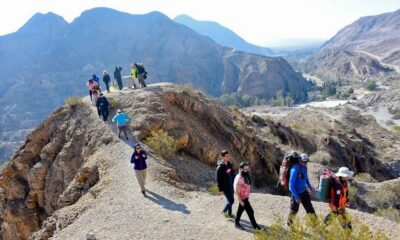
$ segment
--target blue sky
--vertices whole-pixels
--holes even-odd
[[[374,15],[386,12],[390,12],[400,9],[400,0],[248,0],[244,1],[224,0],[78,0],[14,0],[10,1],[2,1],[0,9],[0,35],[14,32],[26,22],[36,12],[46,13],[50,11],[62,16],[69,22],[80,15],[82,11],[96,7],[108,7],[135,14],[145,13],[156,10],[162,12],[171,18],[181,14],[186,14],[196,19],[215,21],[231,29],[248,41],[255,44],[264,45],[280,39],[305,39],[310,38],[327,39],[331,37],[340,29],[363,16]]]

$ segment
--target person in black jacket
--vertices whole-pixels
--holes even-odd
[[[223,210],[223,213],[226,218],[232,218],[236,217],[232,214],[232,206],[234,202],[234,193],[233,182],[235,177],[232,165],[230,161],[230,155],[227,150],[222,150],[224,151],[221,151],[220,155],[222,159],[218,161],[218,164],[216,172],[217,178],[217,183],[220,194],[225,196],[227,200],[227,202]]]
[[[109,75],[104,69],[103,74],[103,81],[105,84],[106,85],[107,93],[110,93],[110,88],[109,84],[111,80]]]
[[[118,85],[119,90],[122,90],[123,87],[122,82],[122,78],[121,73],[122,67],[117,67],[116,65],[114,73],[114,78],[116,81]]]
[[[100,93],[100,97],[99,98],[96,102],[96,106],[98,110],[98,114],[101,118],[102,116],[103,121],[106,122],[109,114],[109,109],[108,111],[109,105],[109,103],[107,99],[103,94],[104,93]]]

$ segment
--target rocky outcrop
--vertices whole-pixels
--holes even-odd
[[[294,128],[295,135],[299,135],[310,142],[304,146],[306,148],[305,152],[312,154],[318,150],[329,153],[330,157],[329,163],[329,167],[336,169],[342,166],[346,166],[352,169],[357,173],[367,172],[377,180],[382,181],[397,177],[392,172],[388,166],[383,163],[383,157],[387,157],[379,147],[387,143],[382,140],[394,138],[392,141],[396,141],[397,137],[385,129],[381,128],[373,121],[363,116],[354,110],[344,107],[335,109],[320,109],[316,108],[302,109],[293,112],[281,119],[283,125]],[[385,138],[380,137],[385,135]]]
[[[361,99],[368,104],[385,103],[393,103],[400,102],[400,89],[394,89],[390,90],[366,95]]]
[[[57,110],[45,121],[29,134],[23,146],[15,153],[13,158],[6,165],[0,177],[1,219],[1,233],[2,239],[28,239],[31,234],[41,228],[44,221],[58,209],[73,204],[99,180],[99,171],[97,165],[86,161],[102,143],[102,139],[108,135],[96,129],[96,119],[90,118],[89,114],[91,110],[83,106],[74,108],[64,107]]]

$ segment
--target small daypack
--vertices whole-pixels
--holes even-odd
[[[330,194],[330,190],[332,186],[333,180],[334,182],[332,171],[331,171],[328,169],[324,169],[320,177],[319,181],[318,194],[317,192],[318,199],[324,202],[329,202],[331,198]]]
[[[282,185],[285,190],[288,190],[289,185],[290,171],[292,167],[298,163],[299,163],[300,156],[299,155],[297,152],[291,152],[287,154],[286,154],[281,164],[279,174],[279,180],[278,184],[280,183],[281,187]]]

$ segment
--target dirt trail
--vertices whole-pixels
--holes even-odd
[[[52,239],[84,239],[88,232],[93,231],[97,239],[117,240],[126,239],[253,239],[252,231],[246,213],[242,218],[246,231],[236,230],[232,221],[224,218],[221,213],[225,201],[222,196],[214,196],[206,192],[196,191],[187,192],[176,188],[164,182],[157,180],[157,176],[165,167],[160,160],[149,157],[148,162],[149,172],[146,186],[148,190],[148,197],[143,197],[129,161],[132,151],[132,141],[126,142],[118,141],[114,144],[110,144],[96,152],[94,157],[103,159],[102,161],[107,162],[107,168],[101,176],[97,194],[86,194],[75,204],[60,210],[61,213],[72,212],[80,212],[80,214],[70,225],[55,233]],[[290,198],[254,192],[251,196],[251,202],[255,211],[255,216],[260,225],[269,226],[274,220],[274,212],[287,216]],[[368,224],[373,229],[383,229],[392,239],[396,239],[397,235],[400,231],[400,225],[382,218],[356,211],[350,211],[352,215],[357,217],[364,223]],[[327,214],[327,204],[314,202],[314,206],[319,214]],[[115,129],[114,124],[108,124],[107,128],[104,124],[104,131],[109,131]],[[236,213],[237,201],[235,200],[234,209]],[[137,91],[147,91],[147,89],[134,90]],[[85,99],[85,104],[89,104],[89,100]],[[300,214],[304,214],[304,210],[300,209]],[[133,91],[126,91],[125,94],[129,94]],[[97,114],[93,106],[93,114]]]

